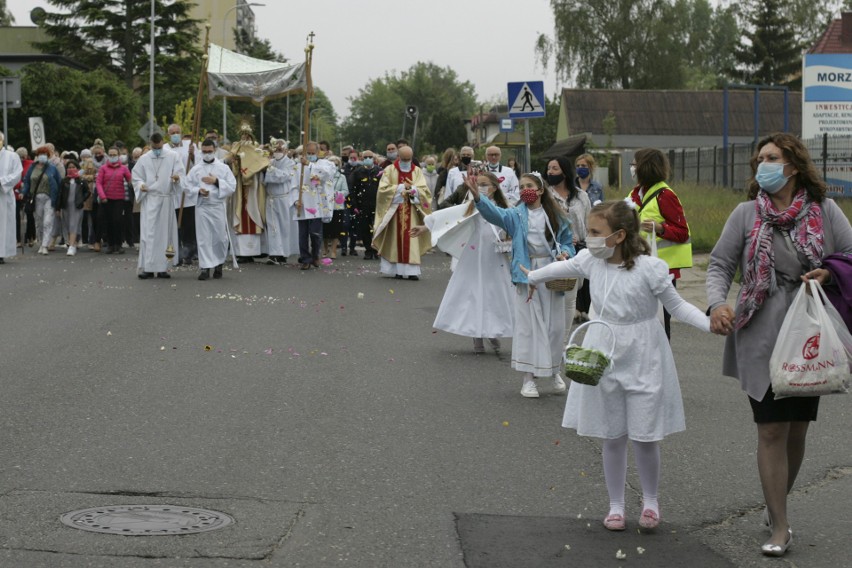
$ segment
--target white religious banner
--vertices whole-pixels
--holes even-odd
[[[258,105],[267,100],[301,90],[305,90],[307,83],[305,62],[294,65],[272,61],[261,60],[237,53],[211,43],[208,50],[208,63],[207,68],[209,97],[223,96],[230,99],[250,100]]]
[[[31,147],[33,152],[47,142],[44,127],[44,123],[42,117],[29,117],[29,126],[31,141]]]

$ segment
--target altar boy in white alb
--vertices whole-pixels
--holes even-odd
[[[214,269],[213,278],[221,278],[223,265],[226,259],[229,247],[229,234],[227,220],[226,204],[228,197],[234,193],[236,188],[236,179],[229,167],[216,158],[216,147],[213,140],[207,139],[202,143],[201,150],[202,161],[192,168],[187,177],[187,192],[196,199],[195,216],[195,226],[198,255],[200,269],[199,280],[207,280],[210,275],[210,268]]]
[[[178,154],[163,146],[163,136],[155,132],[151,137],[151,150],[141,156],[133,168],[132,181],[136,198],[141,210],[140,221],[140,239],[138,269],[138,278],[143,279],[153,278],[155,274],[159,278],[171,278],[167,271],[170,263],[176,264],[179,260],[177,223],[174,208],[175,195],[183,191],[186,170]],[[167,251],[175,254],[171,258],[167,255]]]
[[[266,251],[268,255],[267,264],[278,264],[285,263],[288,256],[299,253],[298,223],[295,219],[296,212],[290,195],[294,190],[297,194],[299,180],[294,178],[298,170],[297,164],[287,156],[287,142],[279,139],[272,139],[273,151],[269,166],[265,172],[266,202]]]
[[[15,153],[4,148],[4,136],[0,132],[0,264],[5,263],[4,258],[15,257],[17,250],[16,221],[15,222],[16,206],[13,187],[21,180],[22,172],[22,165],[20,157]]]

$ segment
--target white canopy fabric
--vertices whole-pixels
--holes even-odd
[[[278,62],[256,59],[235,52],[211,43],[208,50],[208,97],[223,96],[230,99],[250,100],[259,105],[266,100],[298,91],[303,91],[307,88],[306,63],[290,65]]]

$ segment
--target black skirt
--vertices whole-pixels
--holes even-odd
[[[752,408],[755,423],[789,422],[800,421],[816,421],[820,397],[792,397],[775,400],[771,385],[761,401],[748,397]]]
[[[323,236],[324,240],[340,239],[347,234],[345,224],[345,210],[335,210],[331,221],[323,225]]]

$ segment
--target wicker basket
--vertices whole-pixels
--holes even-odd
[[[567,292],[573,290],[577,282],[577,278],[564,278],[560,279],[556,279],[545,282],[545,286],[548,290],[562,292]]]
[[[565,376],[575,382],[596,387],[603,374],[610,365],[614,351],[616,339],[612,328],[605,322],[598,320],[592,320],[577,327],[569,338],[569,343],[565,350],[564,365]],[[593,324],[605,325],[612,337],[612,342],[608,354],[596,349],[575,345],[574,340],[577,333],[582,329]]]

